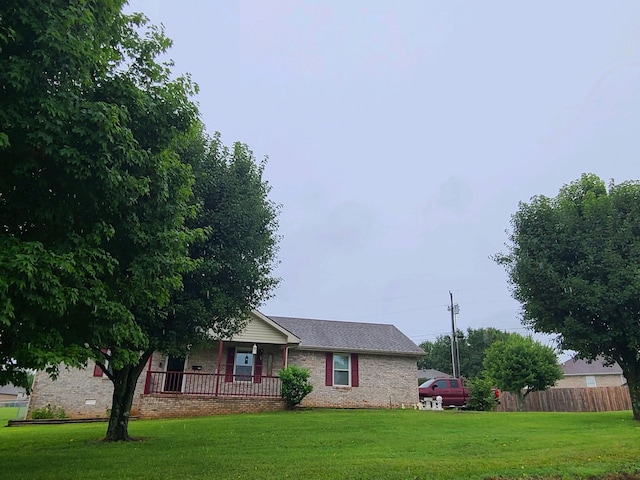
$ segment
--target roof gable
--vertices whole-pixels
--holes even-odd
[[[272,316],[271,319],[300,339],[299,349],[316,350],[361,352],[416,356],[424,356],[424,351],[420,348],[394,326],[389,324],[380,324],[322,320]]]
[[[242,342],[242,341],[266,343],[281,344],[296,344],[300,343],[300,339],[292,333],[276,323],[268,317],[256,310],[253,310],[250,315],[250,320],[242,331],[232,337],[230,340]]]

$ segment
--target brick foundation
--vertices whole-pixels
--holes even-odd
[[[280,398],[240,397],[221,397],[191,396],[179,394],[154,394],[150,395],[142,395],[137,402],[139,408],[138,413],[141,418],[168,418],[205,416],[221,414],[244,413],[253,413],[284,410],[285,406],[284,400]]]

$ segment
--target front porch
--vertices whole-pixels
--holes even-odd
[[[240,375],[221,373],[209,373],[178,371],[156,371],[148,370],[146,380],[144,394],[196,395],[201,396],[267,397],[279,398],[281,394],[281,380],[278,376],[248,375],[244,374]]]
[[[146,371],[142,376],[139,394],[134,403],[138,414],[143,418],[159,418],[283,410],[286,404],[281,397],[281,381],[278,375],[279,369],[288,367],[288,347],[300,344],[301,340],[258,312],[252,312],[252,318],[243,331],[232,338],[213,342],[208,348],[194,350],[182,358],[156,353],[151,357]]]
[[[193,351],[184,357],[177,357],[155,353],[149,360],[144,382],[143,395],[179,395],[217,397],[244,397],[281,398],[281,381],[278,375],[279,369],[287,367],[289,347],[301,343],[298,338],[258,312],[253,312],[251,322],[238,334],[232,338],[213,342],[210,347]]]

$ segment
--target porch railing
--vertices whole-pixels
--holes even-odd
[[[179,393],[189,395],[222,396],[277,397],[281,397],[281,381],[279,377],[271,376],[237,375],[218,374],[214,373],[147,371],[146,375],[145,394],[158,393]]]

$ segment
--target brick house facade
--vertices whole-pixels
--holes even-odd
[[[284,402],[280,397],[279,370],[291,363],[309,369],[313,392],[302,401],[302,406],[345,408],[391,408],[418,402],[417,377],[417,360],[425,353],[393,325],[304,319],[284,317],[268,317],[254,310],[245,329],[233,338],[214,342],[210,348],[192,352],[184,358],[174,358],[155,352],[139,379],[132,408],[132,415],[147,418],[160,418],[278,410],[284,408]],[[61,369],[57,381],[51,381],[45,373],[37,372],[28,414],[47,405],[64,408],[68,418],[104,417],[111,404],[112,384],[99,368],[90,362],[85,369]]]

